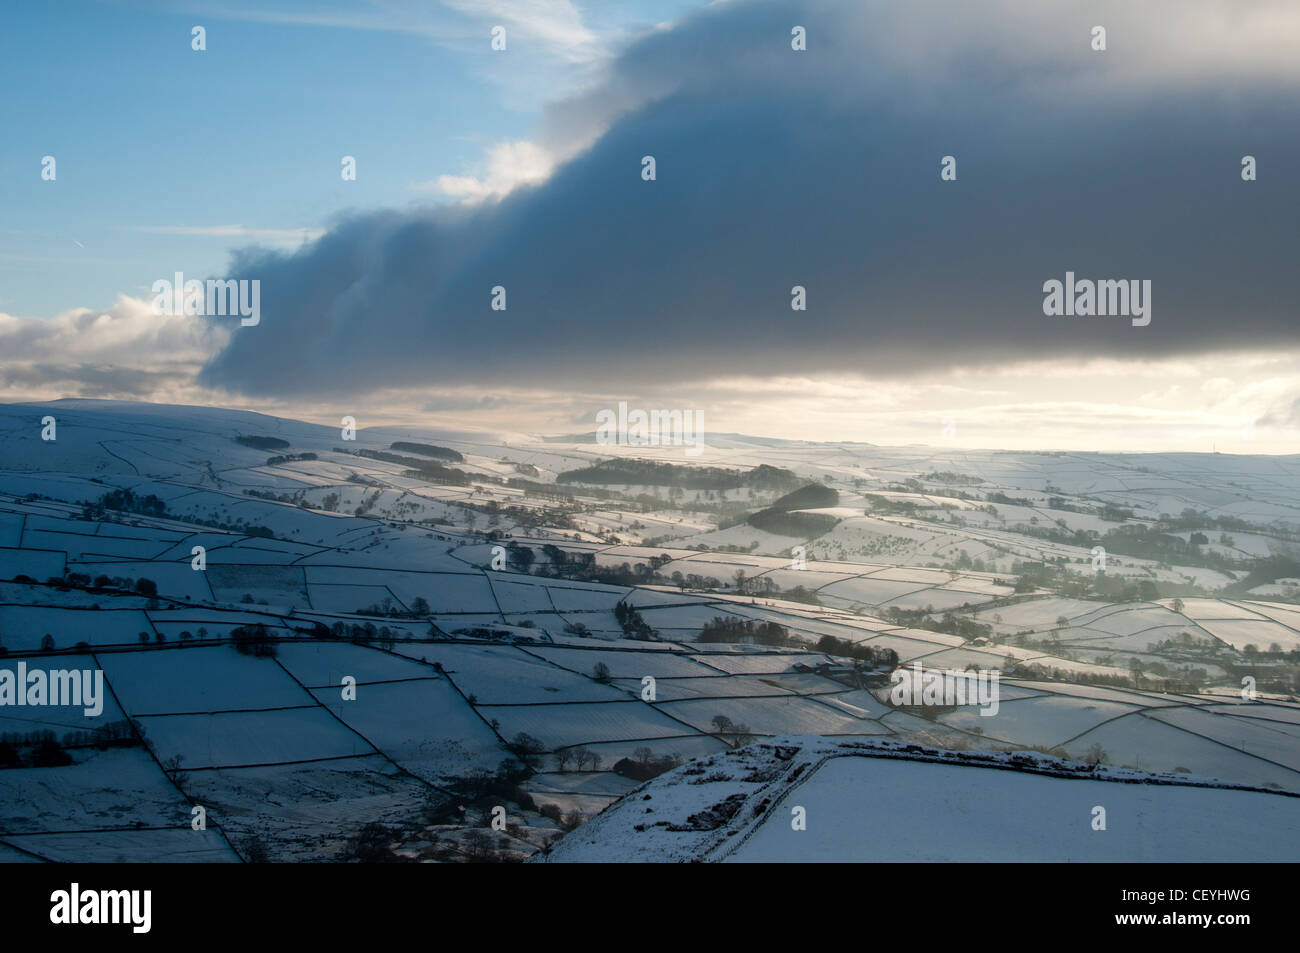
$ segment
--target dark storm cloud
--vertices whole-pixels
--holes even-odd
[[[463,384],[655,384],[731,375],[858,370],[889,376],[1042,358],[1153,357],[1294,345],[1299,314],[1295,290],[1300,109],[1295,71],[1248,37],[1204,33],[1229,4],[1144,4],[1139,15],[1116,4],[1046,6],[1033,12],[942,3],[874,4],[854,0],[796,14],[773,4],[726,4],[626,51],[602,87],[549,113],[545,135],[595,141],[538,186],[475,209],[370,214],[347,220],[297,254],[246,252],[236,258],[230,275],[262,280],[261,325],[237,331],[201,374],[201,382],[254,394],[307,395],[396,385]],[[1089,279],[1150,279],[1152,323],[1137,329],[1124,317],[1046,317],[1042,284],[1069,271]],[[1091,24],[1108,24],[1108,51],[1089,50]],[[793,23],[808,28],[808,52],[789,50]],[[792,312],[789,293],[795,284],[807,287],[808,311]],[[1240,180],[1244,154],[1259,158],[1259,182]],[[957,182],[938,178],[943,155],[957,157]],[[640,159],[655,155],[659,181],[641,181]],[[490,310],[490,291],[507,288],[508,311]]]

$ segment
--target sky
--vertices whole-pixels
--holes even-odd
[[[566,433],[593,430],[602,408],[695,409],[709,430],[805,439],[1026,449],[1295,453],[1300,404],[1295,167],[1300,156],[1300,7],[1272,0],[1049,3],[833,0],[808,5],[747,0],[574,3],[568,0],[150,3],[36,4],[16,12],[0,43],[0,80],[23,93],[0,103],[0,400],[85,396],[244,407],[301,418]],[[260,322],[156,313],[152,284],[174,276],[260,281]],[[1149,282],[1149,317],[1044,314],[1045,282],[1081,279]],[[340,177],[342,156],[355,157],[356,180]],[[192,49],[192,28],[203,26],[206,50]],[[491,49],[495,26],[504,27],[506,50]],[[804,288],[806,310],[791,309],[794,287]],[[791,49],[794,27],[803,27],[807,49]],[[1243,156],[1253,156],[1255,180],[1242,179]],[[57,161],[54,180],[41,177],[46,155]]]

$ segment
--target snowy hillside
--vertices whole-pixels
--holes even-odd
[[[786,737],[703,759],[654,779],[534,859],[553,862],[973,862],[986,861],[1129,862],[1293,861],[1300,838],[1300,798],[1257,791],[1213,786],[1026,755],[945,752],[888,742],[839,742],[807,737]]]
[[[1300,603],[1287,595],[1300,503],[1293,458],[1113,457],[953,452],[762,441],[722,440],[691,470],[662,448],[641,451],[520,435],[329,427],[235,411],[78,400],[0,407],[0,684],[24,671],[100,671],[104,708],[0,706],[0,848],[16,859],[523,859],[602,811],[648,776],[756,739],[794,735],[1032,753],[1281,791],[1300,792]],[[970,705],[901,704],[889,694],[890,669],[920,665],[927,672],[991,671],[1001,679],[996,712]],[[803,539],[757,529],[746,520],[783,499],[800,482],[817,509]],[[1112,554],[1101,572],[1091,566],[1097,538],[1153,555]],[[582,482],[624,469],[642,483]],[[615,450],[638,462],[592,467]],[[198,807],[207,827],[190,829]]]

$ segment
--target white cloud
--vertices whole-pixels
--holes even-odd
[[[70,396],[114,396],[156,400],[181,390],[194,392],[192,381],[197,370],[227,339],[229,331],[202,318],[155,314],[148,300],[121,295],[109,310],[73,309],[48,319],[26,318],[0,313],[0,396],[12,399]]]
[[[488,199],[498,199],[520,186],[540,183],[548,177],[556,164],[556,159],[547,149],[527,140],[517,140],[499,144],[488,150],[483,163],[485,170],[479,175],[441,175],[431,181],[417,184],[414,188],[423,191],[435,191],[448,196],[473,202]]]

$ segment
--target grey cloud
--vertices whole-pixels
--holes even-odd
[[[809,34],[808,53],[789,51],[789,8],[768,3],[720,5],[674,30],[652,35],[624,52],[601,87],[548,115],[547,136],[596,139],[540,185],[477,208],[378,213],[351,218],[296,254],[252,249],[236,256],[230,274],[262,281],[262,323],[235,331],[199,381],[250,394],[296,396],[418,385],[664,386],[721,376],[847,371],[893,376],[1045,358],[1155,357],[1295,345],[1298,312],[1293,285],[1300,107],[1294,63],[1277,57],[1257,23],[1206,40],[1206,25],[1225,12],[1245,23],[1261,11],[1288,17],[1285,7],[1263,3],[1250,14],[1227,2],[1120,4],[1044,4],[1033,9],[929,2],[902,5],[844,0],[797,15]],[[1151,279],[1152,323],[1136,329],[1123,317],[1044,317],[1042,284],[1071,270],[1081,278]],[[1247,152],[1259,157],[1260,181],[1242,183],[1238,163]],[[1109,51],[1088,50],[1091,23],[1108,24]],[[957,156],[958,181],[939,181],[940,156]],[[640,158],[655,155],[659,181],[641,181]],[[506,286],[508,311],[489,310],[490,289]],[[790,289],[807,287],[808,311],[791,312]]]
[[[22,364],[7,364],[0,368],[0,389],[30,388],[34,390],[56,389],[67,395],[127,399],[147,399],[156,395],[164,388],[181,386],[193,378],[190,370],[159,371],[119,365],[84,363],[61,364],[37,362]]]
[[[517,402],[506,398],[489,395],[478,396],[450,395],[440,395],[429,399],[422,405],[421,410],[428,413],[469,411],[476,410],[494,410],[509,406]]]

